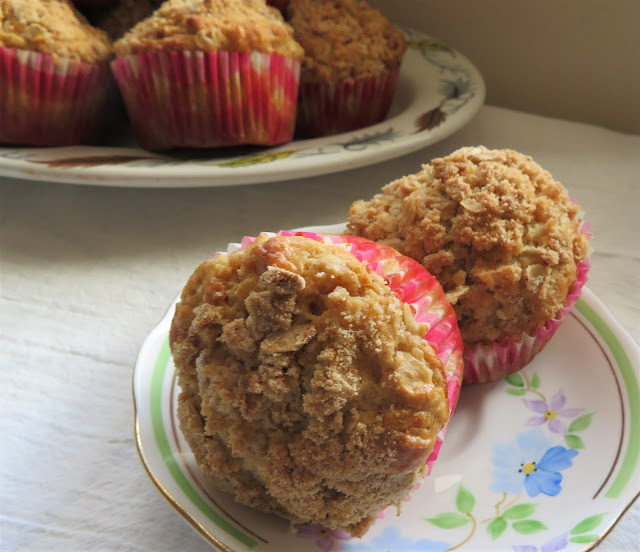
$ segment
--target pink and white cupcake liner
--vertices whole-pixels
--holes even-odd
[[[582,289],[588,278],[587,274],[591,264],[588,258],[578,264],[576,271],[576,280],[570,289],[564,305],[556,314],[554,318],[537,327],[532,335],[526,334],[518,341],[510,337],[490,345],[476,344],[466,344],[464,350],[464,384],[485,383],[494,382],[522,369],[542,350],[552,337],[581,294]],[[580,231],[589,237],[588,224],[582,221]]]
[[[416,261],[400,254],[393,248],[370,241],[364,238],[345,235],[332,235],[312,232],[290,231],[283,231],[276,233],[263,233],[268,236],[301,236],[330,245],[337,245],[353,255],[359,260],[366,263],[369,268],[383,277],[393,292],[404,302],[410,305],[417,321],[426,324],[428,329],[425,338],[434,349],[444,368],[447,381],[448,398],[451,416],[455,409],[461,388],[463,373],[463,344],[454,310],[446,299],[443,289],[437,280]],[[438,456],[446,431],[446,425],[437,437],[434,448],[427,460],[427,475],[431,473],[432,468]],[[252,237],[245,237],[240,244],[234,244],[230,250],[245,248],[256,239]]]
[[[143,54],[118,58],[111,65],[141,146],[150,150],[162,150],[185,147],[204,148],[244,144],[275,145],[292,140],[295,125],[300,65],[296,60],[278,55],[253,52],[172,51]]]
[[[385,119],[392,103],[400,69],[398,68],[377,77],[355,79],[333,85],[316,82],[304,82],[300,84],[298,115],[296,130],[297,137],[309,138],[335,134],[351,131],[378,123]]]
[[[66,58],[59,58],[48,54],[0,46],[0,143],[40,146],[62,146],[92,143],[98,138],[107,119],[110,106],[115,96],[115,89],[108,65],[94,65]]]

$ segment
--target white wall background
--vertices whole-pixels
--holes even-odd
[[[394,22],[422,30],[458,49],[473,61],[483,74],[487,85],[487,103],[555,117],[592,123],[629,133],[640,134],[640,0],[368,0]]]

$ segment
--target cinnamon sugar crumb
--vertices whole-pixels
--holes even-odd
[[[362,535],[385,507],[399,502],[422,476],[437,435],[449,417],[444,369],[431,347],[422,337],[425,329],[390,291],[384,280],[344,250],[299,237],[260,237],[246,249],[202,263],[184,288],[171,328],[170,341],[182,391],[179,402],[180,425],[204,473],[247,505],[279,514],[295,523],[316,523]]]
[[[482,342],[487,343],[509,336],[517,340],[554,316],[564,304],[569,290],[576,280],[577,265],[585,258],[588,250],[587,238],[580,232],[580,206],[571,202],[563,186],[529,157],[511,150],[489,150],[483,147],[461,149],[444,158],[435,159],[420,172],[392,182],[370,201],[357,201],[350,207],[348,231],[391,246],[422,263],[441,283],[456,312],[463,339],[468,343]]]
[[[277,54],[299,60],[303,58],[304,52],[300,46],[293,38],[293,31],[277,9],[266,5],[264,0],[167,0],[148,18],[142,21],[115,43],[114,47],[118,56],[123,56],[162,51],[180,50],[227,51],[257,51],[269,54]]]
[[[0,46],[28,50],[88,63],[101,63],[111,58],[113,53],[110,41],[105,33],[89,25],[83,15],[75,9],[69,0],[0,0]]]
[[[302,80],[334,83],[346,80],[376,76],[399,67],[406,49],[406,40],[403,33],[398,29],[379,12],[362,0],[291,0],[287,9],[288,20],[294,28],[296,40],[303,46],[306,55],[303,64],[301,76]]]

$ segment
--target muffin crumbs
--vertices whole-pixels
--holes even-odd
[[[112,57],[112,49],[110,40],[104,32],[89,25],[84,16],[74,8],[69,0],[0,0],[0,46],[33,51],[92,64],[104,62]]]
[[[233,491],[239,501],[264,511],[276,513],[296,523],[317,523],[361,536],[384,508],[400,501],[422,476],[437,435],[449,417],[444,369],[431,347],[423,338],[425,327],[416,323],[408,307],[392,294],[383,279],[346,251],[305,238],[260,237],[247,249],[202,263],[196,270],[184,289],[171,326],[170,341],[182,391],[179,401],[180,425],[203,471],[222,488]]]
[[[404,177],[389,184],[370,201],[357,201],[350,207],[348,232],[391,246],[418,261],[439,280],[455,309],[464,343],[489,343],[509,336],[517,340],[554,316],[564,304],[570,288],[576,280],[577,266],[588,254],[588,240],[580,231],[580,207],[570,200],[563,186],[529,157],[511,150],[489,150],[483,147],[461,149],[444,158],[435,159],[416,174]]]

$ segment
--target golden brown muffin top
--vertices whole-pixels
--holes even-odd
[[[350,207],[348,229],[351,233],[384,243],[417,260],[440,281],[454,307],[465,343],[488,343],[510,336],[517,340],[554,316],[564,304],[570,288],[576,280],[576,268],[588,253],[587,237],[580,233],[580,206],[571,202],[563,186],[529,157],[511,150],[489,150],[484,147],[461,148],[445,158],[435,159],[420,172],[392,182],[370,201],[357,201]]]
[[[202,263],[194,272],[183,291],[171,327],[170,342],[182,389],[180,415],[183,431],[205,473],[228,482],[241,502],[284,516],[295,523],[313,522],[362,534],[381,509],[400,501],[424,473],[426,460],[449,415],[445,374],[433,349],[423,338],[426,328],[416,322],[410,310],[393,293],[382,278],[344,250],[303,237],[260,237],[249,248]]]
[[[307,81],[318,81],[333,84],[351,79],[371,77],[400,67],[406,48],[406,40],[403,33],[384,17],[381,13],[360,0],[291,0],[287,9],[287,19],[294,29],[295,39],[303,46],[305,53],[301,78]]]
[[[302,61],[304,53],[301,47],[293,38],[293,30],[284,20],[278,10],[266,5],[265,0],[167,0],[148,18],[139,23],[114,45],[117,56],[123,56],[162,51],[185,50],[226,51],[257,51],[269,54],[277,54]]]
[[[75,9],[69,0],[0,0],[0,46],[15,48],[49,54],[63,58],[68,58],[88,63],[98,63],[108,60],[113,53],[110,41],[105,33],[89,25],[84,16]]]

